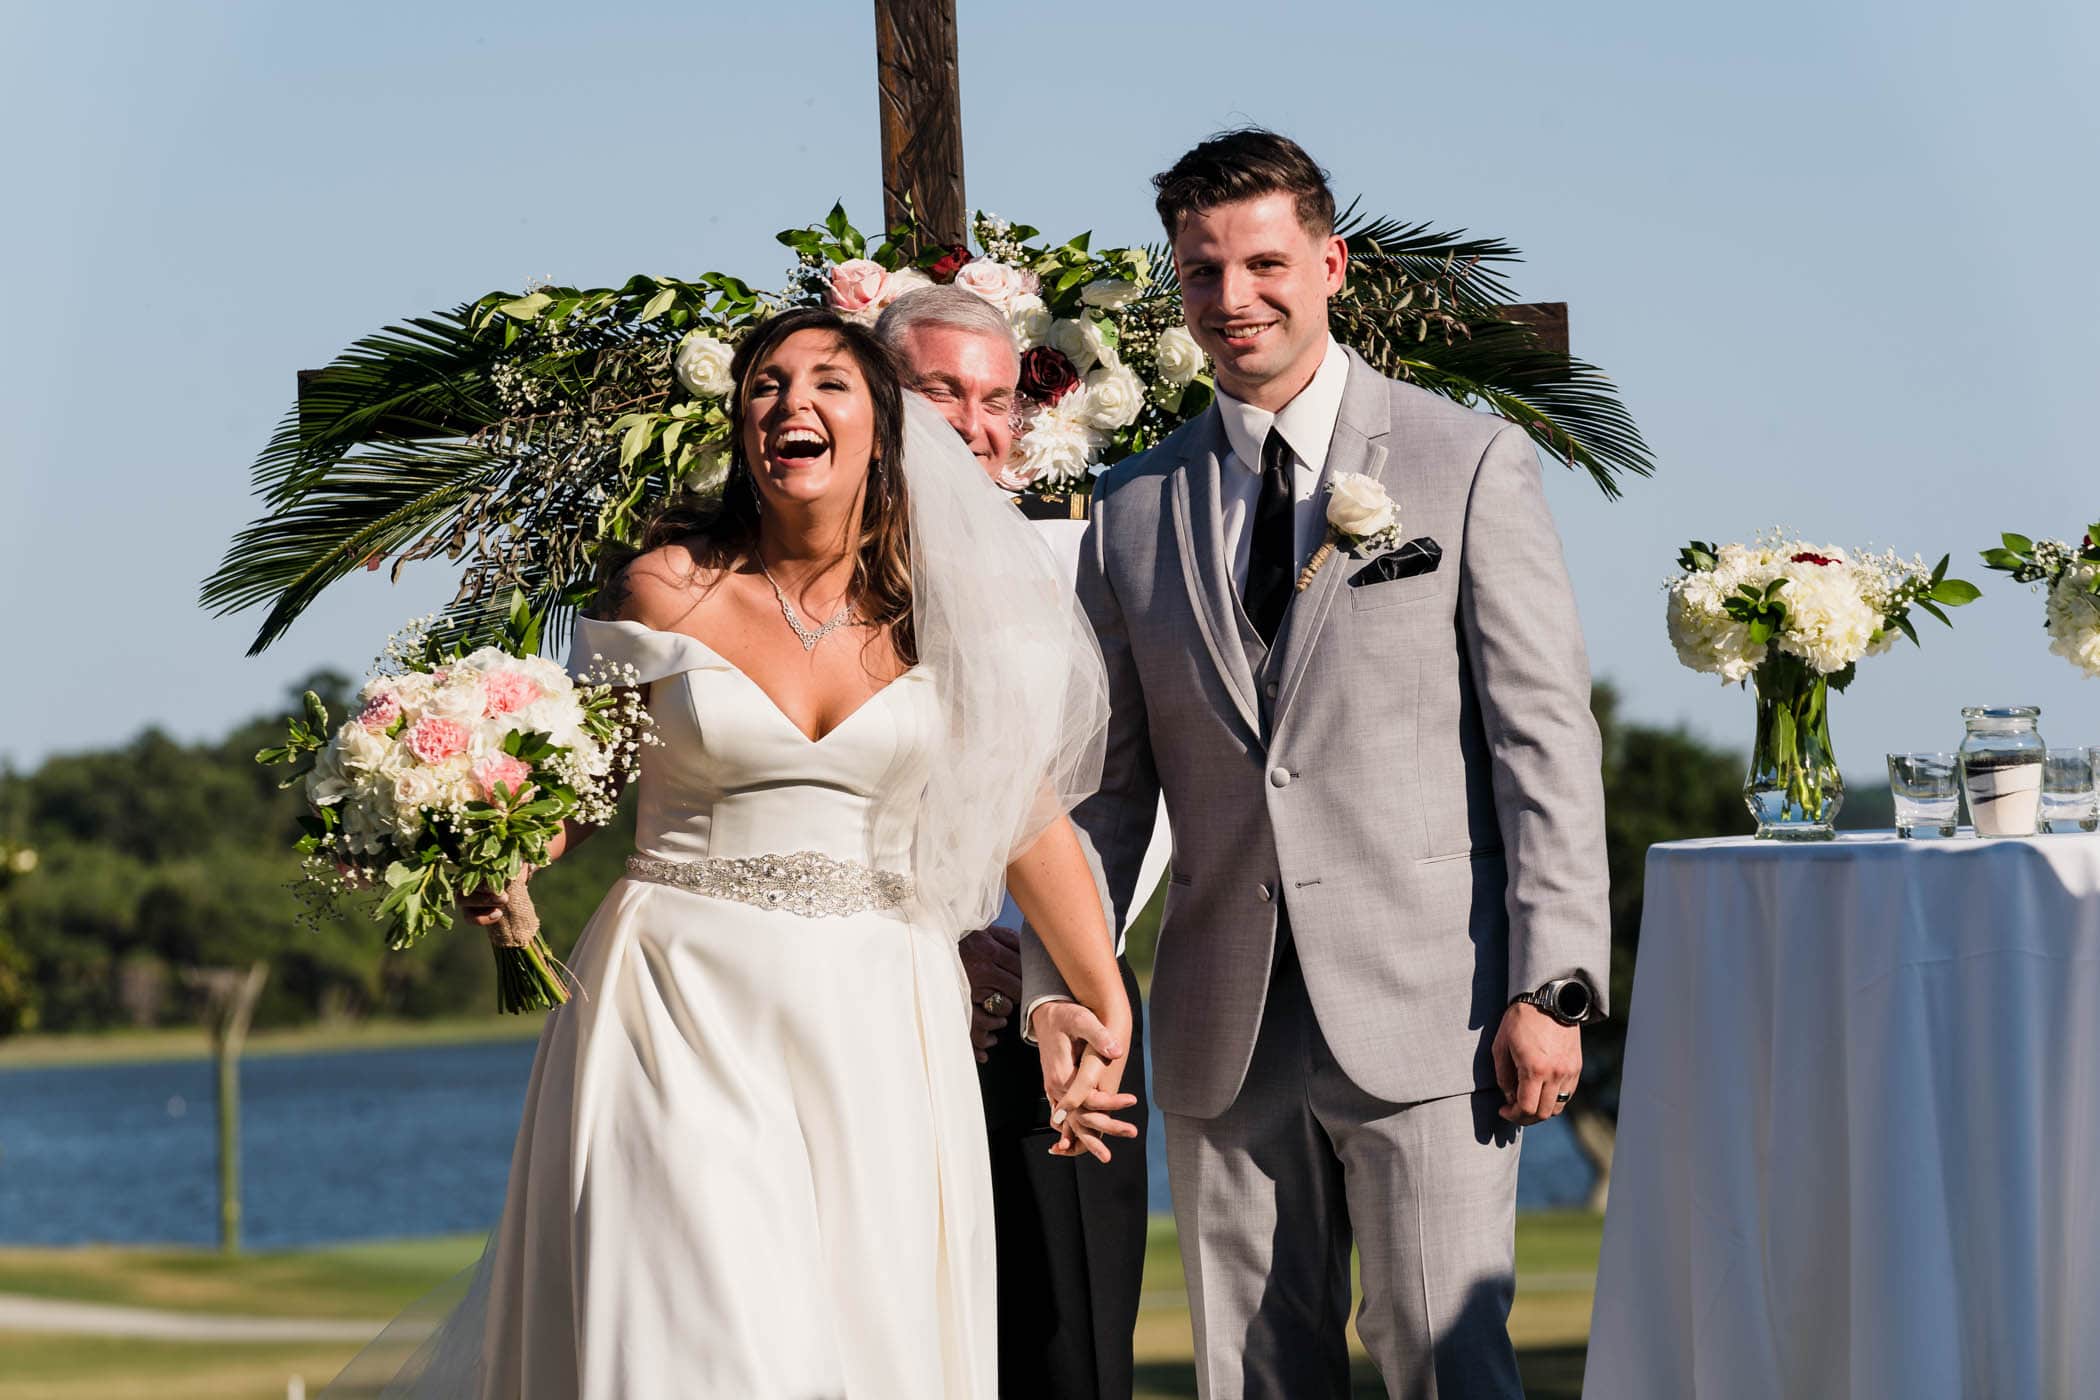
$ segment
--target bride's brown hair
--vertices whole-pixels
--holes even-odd
[[[701,568],[729,571],[756,562],[760,501],[744,451],[748,375],[787,339],[803,330],[829,333],[854,358],[872,399],[874,429],[848,595],[859,621],[876,630],[887,629],[893,649],[906,667],[918,663],[913,625],[908,493],[902,470],[904,424],[903,381],[896,359],[870,330],[824,307],[786,311],[757,325],[736,348],[730,369],[736,384],[729,403],[733,454],[723,493],[716,500],[680,501],[674,496],[645,526],[637,549],[615,560],[596,611],[607,617],[616,612],[622,571],[634,555],[684,540]]]

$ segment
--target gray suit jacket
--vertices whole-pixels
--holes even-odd
[[[1397,503],[1403,540],[1434,539],[1442,561],[1430,571],[1351,586],[1369,563],[1339,552],[1293,601],[1274,648],[1264,656],[1240,605],[1223,544],[1219,482],[1229,448],[1215,409],[1108,473],[1098,488],[1077,584],[1106,658],[1113,709],[1103,787],[1073,814],[1123,919],[1162,789],[1176,839],[1150,997],[1154,1098],[1169,1113],[1212,1118],[1234,1103],[1251,1057],[1274,963],[1281,899],[1318,1021],[1340,1066],[1361,1089],[1390,1102],[1413,1102],[1492,1086],[1491,1042],[1511,996],[1557,977],[1584,976],[1601,999],[1608,986],[1609,927],[1598,733],[1588,707],[1590,680],[1574,602],[1531,442],[1520,428],[1379,375],[1354,354],[1326,469],[1380,478]],[[1023,939],[1026,997],[1064,992],[1039,941]]]

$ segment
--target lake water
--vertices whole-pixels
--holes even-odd
[[[458,1046],[247,1058],[242,1065],[243,1243],[264,1249],[486,1230],[498,1215],[534,1048],[529,1040]],[[0,1244],[214,1244],[217,1237],[214,1071],[209,1061],[0,1071]],[[1527,1132],[1518,1188],[1520,1208],[1579,1203],[1589,1187],[1589,1168],[1557,1121]],[[1155,1113],[1149,1155],[1152,1209],[1168,1212],[1164,1147]]]

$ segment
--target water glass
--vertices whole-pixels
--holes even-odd
[[[2052,833],[2081,831],[2090,832],[2100,828],[2100,793],[2096,793],[2094,759],[2095,750],[2086,748],[2050,748],[2045,751],[2042,796],[2043,830]]]
[[[1888,767],[1898,836],[1908,839],[1922,835],[1955,836],[1958,816],[1958,762],[1956,754],[1940,752],[1887,754]]]

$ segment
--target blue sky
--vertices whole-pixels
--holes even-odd
[[[1524,294],[1571,302],[1576,351],[1611,371],[1655,450],[1661,472],[1609,505],[1581,478],[1547,467],[1597,673],[1621,686],[1632,714],[1746,744],[1750,700],[1677,668],[1662,631],[1659,585],[1684,538],[1742,538],[1779,523],[1818,539],[1954,556],[1989,592],[1945,631],[1868,666],[1834,717],[1847,769],[1872,774],[1886,748],[1952,747],[1967,702],[2038,702],[2053,740],[2100,743],[2100,688],[2045,651],[2038,599],[1972,563],[2000,528],[2070,535],[2100,511],[2086,440],[2100,345],[2094,230],[2100,16],[2070,2],[1919,3],[1328,5],[1309,21],[1276,4],[1115,8],[1112,28],[1070,12],[960,0],[964,121],[971,203],[1045,228],[1137,243],[1154,236],[1147,178],[1211,129],[1254,120],[1296,136],[1373,210],[1504,237],[1525,249]],[[352,578],[261,659],[243,658],[257,617],[212,620],[195,607],[197,586],[250,513],[248,466],[291,400],[294,375],[376,326],[536,277],[591,284],[716,268],[773,286],[786,264],[771,235],[844,201],[864,224],[879,211],[872,21],[867,1],[764,7],[680,3],[71,3],[14,7],[0,25],[12,72],[0,98],[8,335],[0,338],[0,553],[9,683],[0,687],[0,756],[17,763],[123,740],[150,723],[195,738],[277,705],[286,687],[319,664],[358,672],[391,629],[450,594],[444,566]]]

